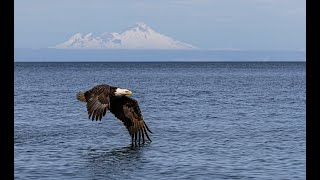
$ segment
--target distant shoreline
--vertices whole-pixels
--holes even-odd
[[[276,50],[200,50],[124,50],[120,49],[116,50],[97,50],[61,49],[32,49],[16,48],[14,51],[14,62],[306,62],[306,54],[304,51]]]

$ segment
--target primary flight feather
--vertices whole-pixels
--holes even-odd
[[[98,85],[89,90],[85,92],[77,92],[77,99],[82,102],[86,102],[86,106],[88,113],[89,119],[96,120],[101,120],[106,114],[108,110],[115,115],[114,116],[123,122],[129,133],[131,137],[131,142],[136,144],[138,139],[139,145],[141,138],[143,143],[145,142],[145,137],[151,142],[148,132],[152,133],[146,124],[141,113],[138,103],[136,100],[127,96],[132,94],[132,92],[128,90],[103,84],[104,85]]]

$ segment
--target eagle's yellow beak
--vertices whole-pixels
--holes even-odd
[[[134,94],[130,91],[126,91],[125,93],[128,95]]]

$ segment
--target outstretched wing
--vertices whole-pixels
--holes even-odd
[[[121,97],[112,99],[111,104],[110,111],[120,120],[121,120],[127,129],[133,141],[137,142],[137,137],[139,141],[140,144],[140,142],[141,137],[144,143],[145,135],[149,141],[151,141],[150,136],[149,138],[148,132],[152,133],[144,121],[137,101],[129,97],[125,96]]]
[[[106,85],[99,85],[97,86],[96,86],[90,90],[84,93],[85,98],[87,103],[87,105],[86,105],[89,117],[90,120],[90,117],[93,121],[95,119],[96,121],[99,120],[101,121],[102,117],[106,115],[106,113],[110,108],[110,97],[111,87]]]

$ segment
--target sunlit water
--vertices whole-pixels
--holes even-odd
[[[306,169],[305,161],[306,145],[306,120],[305,63],[15,63],[14,78],[14,179],[162,179],[305,179]],[[88,120],[85,104],[76,100],[76,92],[87,90],[98,84],[109,84],[134,91],[132,97],[138,100],[145,120],[152,131],[151,138],[153,142],[134,148],[130,147],[131,140],[124,126],[110,112],[99,122]]]

